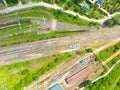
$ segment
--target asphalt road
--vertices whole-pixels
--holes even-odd
[[[90,32],[86,34],[86,33],[84,34],[76,35],[60,38],[46,40],[34,42],[18,45],[11,46],[7,47],[0,48],[0,65],[8,64],[14,62],[29,60],[31,59],[40,57],[45,56],[52,55],[58,53],[59,53],[64,50],[70,49],[71,44],[72,45],[79,44],[81,49],[84,48],[86,48],[92,46],[96,44],[99,44],[107,42],[111,42],[111,41],[116,39],[120,37],[120,30],[115,30],[113,31],[102,31]]]

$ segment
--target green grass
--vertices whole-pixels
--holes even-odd
[[[93,52],[92,48],[86,48],[88,49],[77,51],[76,50],[76,54],[81,55],[79,56],[84,56],[86,53]]]
[[[120,61],[120,54],[118,55],[109,62],[107,64],[108,67],[112,67],[119,59]]]
[[[43,40],[47,39],[56,38],[67,36],[77,34],[83,33],[87,31],[88,30],[76,31],[69,31],[64,30],[60,31],[53,31],[49,33],[44,34],[40,34],[33,32],[35,33],[24,34],[20,34],[16,36],[13,36],[8,38],[0,39],[0,45],[1,47],[6,46],[17,44],[19,44],[23,43],[36,41]]]
[[[111,87],[119,76],[120,74],[120,64],[118,64],[111,72],[110,74],[103,78],[94,83],[90,86],[86,87],[85,90],[110,90]],[[119,85],[118,87],[116,84],[116,88],[118,88],[113,90],[118,90]]]
[[[54,69],[58,65],[62,63],[63,62],[65,62],[71,58],[75,56],[75,54],[70,53],[67,53],[63,54],[58,54],[51,56],[44,57],[36,59],[31,60],[29,61],[14,63],[9,65],[5,65],[0,67],[0,90],[22,90],[23,88],[24,87],[30,85],[32,82],[33,81],[37,80],[39,77],[49,71]]]
[[[120,50],[120,42],[116,43],[118,44],[108,47],[108,48],[101,51],[96,55],[96,59],[99,60],[103,60],[104,61],[108,58],[113,54],[119,50]]]
[[[37,29],[38,25],[40,28],[40,25],[35,24],[31,24],[33,23],[29,21],[30,22],[21,22],[21,30],[20,27],[18,25],[10,27],[0,29],[0,36],[8,35],[12,34],[16,34],[17,32],[17,34],[22,33],[25,31],[30,30],[35,30],[36,27]]]
[[[120,88],[120,78],[119,80],[114,88],[114,90],[119,90]]]

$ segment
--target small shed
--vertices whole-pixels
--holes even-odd
[[[86,12],[90,9],[89,5],[85,3],[78,3],[79,6],[81,6],[81,9]]]
[[[84,2],[81,6],[81,9],[86,12],[90,9],[89,5],[88,4],[84,4]]]

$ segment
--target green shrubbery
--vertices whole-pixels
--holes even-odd
[[[10,5],[18,4],[18,0],[6,0],[6,2]]]
[[[105,26],[109,26],[109,27],[117,25],[120,25],[120,15],[118,14],[119,15],[115,15],[113,18],[106,21],[105,21],[104,25],[105,23]]]
[[[99,23],[93,22],[88,21],[78,17],[79,16],[74,16],[70,14],[68,14],[64,12],[63,12],[60,10],[55,10],[51,9],[51,11],[57,20],[61,21],[62,22],[68,23],[69,21],[70,24],[74,24],[82,26],[96,26],[100,27],[101,25]]]
[[[102,8],[106,9],[109,13],[114,14],[112,13],[119,12],[120,10],[120,0],[104,0],[104,5],[103,3]]]

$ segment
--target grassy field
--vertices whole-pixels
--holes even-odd
[[[74,34],[78,34],[86,32],[88,30],[78,31],[69,31],[63,30],[61,31],[52,31],[49,33],[43,34],[39,34],[35,32],[33,33],[24,34],[20,34],[16,36],[17,35],[8,38],[0,39],[0,47],[8,46],[11,45],[24,43],[36,41],[43,40],[47,39],[56,38],[67,36],[73,35]]]
[[[25,32],[23,31],[34,30],[39,27],[41,26],[37,24],[34,24],[30,21],[26,21],[28,22],[21,22],[21,28],[21,30],[19,25],[17,25],[5,28],[0,28],[0,36],[8,35],[13,34],[17,34],[15,33],[19,34]]]
[[[120,61],[120,54],[114,58],[109,62],[107,64],[108,67],[112,67],[119,59]]]
[[[103,50],[99,52],[100,53],[96,55],[98,61],[99,60],[103,60],[104,61],[108,58],[113,54],[119,50],[120,50],[120,43],[119,41],[116,45],[108,47],[108,48]]]
[[[84,89],[87,90],[119,90],[120,88],[120,82],[119,84],[120,79],[119,81],[120,75],[120,62],[110,73],[110,74],[105,77],[101,79],[89,86]]]
[[[1,66],[0,69],[0,90],[22,90],[23,88],[24,87],[30,85],[32,82],[33,81],[37,80],[39,77],[49,71],[53,70],[55,67],[63,62],[65,62],[70,59],[76,56],[75,54],[71,53],[66,53],[64,54],[59,54],[61,55],[57,54],[52,56],[44,57],[36,59],[31,60],[29,61],[14,63],[9,65]]]

